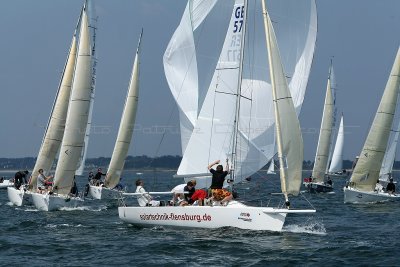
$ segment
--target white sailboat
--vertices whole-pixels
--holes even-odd
[[[344,137],[343,115],[342,113],[339,128],[335,145],[333,152],[331,163],[329,168],[328,175],[332,176],[336,176],[340,177],[347,176],[348,174],[344,168],[343,170],[343,159]]]
[[[131,77],[122,116],[116,141],[108,170],[106,176],[104,185],[89,185],[89,194],[95,199],[104,199],[117,198],[121,193],[122,188],[118,189],[115,188],[120,181],[122,172],[124,168],[125,161],[131,141],[133,133],[135,121],[138,102],[139,84],[139,55],[142,33],[141,33],[133,65]]]
[[[395,113],[400,89],[400,47],[399,48],[393,66],[384,91],[376,114],[356,165],[351,176],[350,180],[344,189],[344,203],[370,203],[400,199],[400,195],[391,194],[374,190],[378,179],[392,126]]]
[[[64,134],[65,124],[70,96],[74,70],[75,68],[77,47],[76,46],[76,31],[74,32],[68,56],[64,68],[56,96],[42,142],[29,182],[28,188],[22,186],[18,189],[11,187],[7,189],[9,201],[14,205],[19,206],[32,202],[31,197],[31,193],[36,191],[37,184],[38,170],[43,169],[46,176],[50,173],[53,163],[60,148],[62,139]]]
[[[283,70],[279,54],[277,42],[270,18],[267,14],[263,3],[264,22],[267,39],[269,65],[273,95],[270,99],[274,112],[280,168],[282,193],[285,195],[286,207],[252,207],[235,200],[229,202],[227,206],[195,206],[149,207],[123,206],[119,207],[119,217],[124,221],[135,224],[144,225],[162,225],[180,227],[213,228],[230,226],[244,229],[280,231],[288,213],[304,213],[315,212],[315,210],[301,210],[289,209],[289,194],[298,195],[301,183],[301,173],[303,154],[303,146],[299,124],[295,108]],[[239,119],[243,116],[247,106],[242,103],[246,85],[242,80],[248,4],[246,0],[236,0],[231,15],[227,33],[211,84],[204,100],[195,124],[198,131],[193,131],[187,143],[180,169],[191,166],[196,172],[184,176],[193,177],[202,184],[207,185],[201,177],[204,170],[196,168],[198,161],[205,163],[209,154],[218,155],[222,158],[230,158],[234,168],[233,179],[237,183],[262,168],[271,158],[267,158],[252,140],[247,135]],[[223,124],[233,130],[220,132],[213,131]],[[315,3],[311,0],[310,4],[311,14],[315,9]],[[214,132],[212,139],[207,139],[207,132]],[[194,7],[188,4],[186,11]],[[203,1],[209,7],[211,3]],[[141,193],[131,193],[136,196]],[[218,105],[213,106],[214,100]],[[258,100],[265,103],[265,99]],[[202,155],[206,156],[204,161]],[[208,165],[204,164],[203,169]],[[258,99],[251,100],[256,102]],[[199,134],[203,135],[202,139]]]
[[[5,189],[9,187],[11,187],[15,184],[8,179],[4,179],[3,177],[3,179],[0,183],[0,189]]]
[[[267,174],[276,174],[275,170],[275,166],[274,159],[271,159],[270,164],[267,171]]]
[[[43,194],[39,193],[32,193],[33,203],[38,210],[48,211],[55,210],[65,207],[73,207],[79,205],[83,202],[82,198],[70,196],[69,193],[74,182],[74,178],[80,156],[84,145],[84,141],[90,109],[92,92],[92,51],[87,13],[87,3],[86,1],[81,14],[79,41],[75,70],[65,127],[65,130],[61,145],[59,157],[54,177],[54,186],[52,192]]]
[[[333,190],[332,185],[327,182],[326,172],[327,172],[329,157],[330,159],[330,150],[331,144],[334,115],[334,100],[331,87],[331,76],[329,75],[327,83],[327,87],[322,118],[320,131],[316,154],[313,168],[311,178],[306,178],[303,183],[309,192],[329,192]]]

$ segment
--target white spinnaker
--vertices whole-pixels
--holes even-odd
[[[209,162],[218,159],[224,160],[228,158],[232,161],[231,153],[232,153],[233,136],[235,116],[235,107],[237,99],[238,82],[240,70],[240,58],[241,44],[243,21],[239,14],[244,8],[244,0],[238,0],[235,3],[227,33],[217,66],[208,91],[196,122],[196,130],[192,134],[177,173],[178,175],[193,174],[203,174],[207,172],[207,166]],[[237,137],[237,150],[235,172],[235,181],[239,182],[265,165],[264,161],[268,161],[258,149],[249,141],[247,136],[239,130]],[[210,186],[209,181],[205,184],[200,186]]]
[[[166,76],[173,94],[180,108],[180,115],[182,150],[183,153],[193,128],[193,121],[187,118],[196,118],[194,109],[200,110],[204,99],[198,94],[199,82],[208,80],[207,74],[210,72],[200,70],[209,68],[215,62],[204,60],[214,56],[205,54],[209,51],[216,50],[216,48],[204,47],[205,40],[210,40],[214,37],[203,27],[199,27],[199,31],[203,32],[195,46],[190,22],[189,3],[179,26],[171,40],[164,56],[164,65]],[[260,4],[257,0],[255,6],[249,2],[249,16],[252,24],[248,30],[248,38],[245,52],[242,88],[242,93],[248,97],[266,99],[259,107],[261,111],[256,111],[258,105],[253,101],[241,101],[245,111],[241,113],[240,127],[254,144],[268,157],[272,157],[274,153],[274,119],[269,78],[264,75],[268,70],[268,65],[265,60],[266,54],[263,37],[262,18],[259,8]],[[304,98],[315,46],[317,27],[316,5],[314,0],[300,1],[295,0],[283,1],[271,0],[271,15],[276,24],[278,42],[282,52],[285,69],[290,77],[289,85],[298,115]],[[208,4],[211,8],[199,19],[193,19],[198,23],[193,23],[195,30],[214,6],[214,4]],[[220,21],[208,22],[213,19],[207,17],[203,23],[207,26],[211,24],[216,28],[220,27]],[[230,1],[217,2],[226,9]],[[256,112],[258,119],[251,118],[254,112]],[[187,110],[181,107],[187,104]],[[244,113],[250,110],[250,115]]]
[[[330,77],[327,83],[327,87],[322,118],[319,137],[313,169],[312,173],[312,177],[315,182],[325,182],[325,175],[327,168],[330,151],[332,131],[333,121],[334,105],[332,92],[331,88]]]
[[[344,138],[344,131],[343,120],[343,116],[342,114],[341,118],[337,137],[332,157],[331,164],[329,170],[330,174],[331,173],[342,171],[343,167],[343,158]]]
[[[118,133],[116,141],[110,163],[107,173],[105,181],[105,185],[109,188],[114,188],[118,183],[120,179],[124,166],[126,157],[128,152],[132,137],[133,133],[137,109],[139,94],[139,58],[140,38],[138,48],[136,52],[129,86]]]
[[[356,165],[352,174],[350,181],[353,182],[356,188],[362,191],[373,191],[376,183],[379,177],[379,173],[381,168],[384,155],[386,150],[390,132],[392,126],[397,103],[400,83],[400,48],[399,46],[395,60],[382,97],[376,114]]]
[[[193,33],[208,14],[215,4],[217,0],[189,0],[180,23],[172,37],[165,52],[163,59],[165,74],[171,91],[176,101],[179,108],[182,152],[183,153],[189,140],[196,119],[198,114],[198,84],[197,63],[195,49],[195,45]]]
[[[266,9],[264,0],[263,1],[263,8],[266,36],[266,40],[268,48],[268,57],[270,68],[270,73],[273,95],[275,116],[278,156],[280,163],[280,169],[281,189],[287,198],[288,194],[298,195],[300,189],[302,177],[303,151],[303,143],[300,126],[282,65],[280,54],[272,23]]]
[[[87,12],[88,19],[91,39],[92,61],[92,87],[91,104],[90,108],[89,115],[84,141],[84,147],[82,150],[81,157],[80,157],[77,171],[74,173],[77,175],[83,175],[87,154],[89,140],[92,124],[93,107],[95,95],[96,77],[97,67],[96,44],[97,22],[97,18],[94,5],[92,1],[86,0]]]
[[[379,175],[379,179],[385,181],[389,181],[389,176],[391,175],[396,154],[397,145],[399,137],[400,125],[400,120],[399,116],[400,111],[399,104],[396,110],[394,121],[392,127],[390,136],[387,148],[383,159],[382,164]],[[396,120],[397,118],[397,124],[395,124]]]
[[[68,194],[70,191],[79,159],[84,145],[84,141],[91,103],[92,89],[92,66],[90,38],[87,15],[85,6],[82,15],[80,30],[79,41],[75,72],[66,122],[64,137],[62,141],[58,163],[56,168],[54,185],[57,192],[61,194]]]
[[[58,90],[47,128],[39,151],[35,165],[32,172],[29,187],[31,189],[35,187],[38,175],[38,170],[43,169],[45,174],[48,175],[58,152],[60,148],[64,133],[66,119],[71,91],[76,59],[76,54],[77,50],[76,45],[76,37],[74,33],[71,44],[68,57],[64,69]]]

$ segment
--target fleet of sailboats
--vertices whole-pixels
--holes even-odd
[[[375,189],[380,173],[385,153],[388,147],[388,142],[394,119],[396,108],[398,104],[398,97],[400,89],[400,48],[399,48],[391,71],[376,114],[363,147],[356,165],[351,176],[350,180],[344,189],[344,203],[368,203],[400,199],[400,195],[393,194]]]
[[[276,133],[276,142],[280,164],[281,189],[284,196],[286,205],[275,207],[254,207],[235,200],[231,201],[225,206],[180,206],[170,207],[160,206],[156,207],[124,206],[119,207],[119,217],[124,221],[135,224],[150,225],[165,225],[183,227],[215,228],[229,226],[247,229],[281,231],[287,214],[294,213],[314,213],[315,209],[294,209],[290,208],[289,195],[298,195],[302,177],[303,145],[295,102],[299,108],[304,97],[298,95],[299,91],[304,93],[304,84],[292,86],[290,91],[281,60],[274,30],[264,2],[261,7],[257,5],[253,7],[260,16],[263,12],[264,29],[267,41],[263,48],[267,51],[265,59],[268,63],[263,76],[267,76],[269,68],[270,80],[267,87],[266,79],[258,80],[260,87],[257,95],[265,98],[252,97],[245,89],[252,82],[245,79],[245,44],[247,44],[248,2],[244,0],[236,0],[233,7],[227,32],[213,76],[202,104],[194,114],[193,106],[186,110],[185,101],[180,99],[182,93],[170,82],[171,89],[181,110],[181,127],[183,134],[182,142],[184,154],[177,176],[196,179],[198,188],[208,188],[210,179],[204,172],[204,167],[207,166],[210,158],[227,158],[231,166],[231,178],[235,184],[261,169],[274,155],[273,151],[263,151],[266,145],[260,145],[260,140],[252,139],[245,126],[263,116],[271,115],[274,123],[264,125],[264,135],[272,135],[272,147],[275,146],[274,138]],[[298,33],[304,35],[306,53],[299,56],[310,64],[314,48],[316,29],[316,13],[314,1],[299,2],[291,1],[292,5],[303,7],[300,17],[308,21],[306,29]],[[216,3],[206,2],[197,2],[197,6],[188,4],[181,22],[170,43],[178,47],[184,43],[194,43],[187,41],[192,36],[182,35],[180,29],[185,28],[189,19],[194,19],[195,25],[203,20]],[[174,56],[175,50],[169,45],[164,60],[167,78],[170,73],[168,63],[177,62]],[[260,100],[263,104],[264,110],[251,113],[244,101],[251,101],[254,106]],[[190,121],[189,115],[194,115],[196,131],[191,132],[190,136],[185,136],[192,127],[185,127]],[[301,69],[303,82],[307,82],[309,68]],[[173,218],[158,215],[171,213],[173,207]],[[298,101],[293,101],[291,91],[295,92]],[[184,56],[194,59],[194,54],[190,55],[184,52]],[[272,105],[270,111],[264,107],[268,104]],[[224,127],[225,131],[215,131],[220,127]],[[299,79],[295,71],[293,79]],[[244,117],[248,124],[240,122]],[[199,220],[200,214],[207,214]],[[272,91],[270,95],[266,93],[268,89]],[[184,95],[188,88],[184,88]],[[295,63],[300,58],[295,58]],[[191,78],[196,77],[195,73]]]
[[[179,109],[181,144],[183,157],[175,176],[186,181],[196,179],[198,188],[208,189],[211,183],[211,174],[206,171],[206,166],[214,159],[226,159],[230,169],[229,185],[226,181],[224,186],[232,191],[235,186],[261,169],[269,162],[268,174],[275,174],[275,154],[279,162],[280,193],[285,199],[277,206],[251,206],[239,199],[230,201],[224,206],[216,200],[209,205],[169,206],[128,206],[123,202],[117,211],[122,221],[139,225],[156,225],[193,228],[237,227],[243,229],[281,231],[288,214],[305,214],[317,212],[314,208],[293,208],[290,199],[299,194],[302,181],[310,192],[331,192],[333,188],[330,176],[347,176],[343,166],[344,132],[343,113],[340,119],[335,146],[333,143],[337,116],[335,82],[332,63],[329,73],[316,155],[311,176],[303,180],[302,171],[304,146],[298,117],[303,102],[316,42],[317,20],[315,0],[272,2],[267,11],[265,0],[260,3],[246,0],[234,0],[229,13],[222,43],[214,40],[211,31],[204,28],[205,21],[219,13],[216,8],[227,9],[227,4],[216,0],[188,1],[180,23],[166,49],[163,60],[165,73],[169,87]],[[72,40],[58,89],[32,174],[28,185],[15,188],[9,180],[1,181],[0,188],[7,187],[8,201],[19,207],[31,201],[39,211],[49,211],[82,205],[84,198],[70,194],[76,175],[83,175],[92,119],[97,63],[95,42],[96,32],[94,13],[89,0],[85,0]],[[391,72],[366,140],[350,178],[344,189],[344,203],[372,203],[400,199],[400,195],[375,189],[377,183],[388,184],[392,172],[400,130],[400,51],[399,47]],[[129,193],[118,188],[133,134],[139,96],[139,72],[142,32],[139,39],[124,107],[114,148],[103,185],[89,184],[89,192],[92,198],[105,200],[125,196],[141,197],[144,193]],[[58,154],[52,190],[37,190],[38,170],[43,168],[45,176],[50,175]],[[215,56],[206,58],[197,41],[199,31],[210,36],[209,41],[217,47]],[[172,192],[147,192],[144,194],[167,195]],[[280,15],[272,20],[275,7]],[[280,58],[283,50],[286,59]],[[262,31],[255,24],[263,25]]]

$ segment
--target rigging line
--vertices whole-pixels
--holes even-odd
[[[215,90],[216,93],[225,94],[229,95],[238,96],[238,94],[236,93],[231,93],[220,91]],[[247,97],[241,94],[240,93],[240,97],[246,99],[250,101],[252,101],[252,98]]]
[[[306,200],[313,209],[316,209],[312,204],[305,196],[300,190],[300,195]]]
[[[209,142],[208,158],[207,162],[210,163],[211,149],[211,145],[213,133],[214,119],[215,112],[216,98],[216,94],[214,94],[213,104],[213,108],[211,121],[210,134],[211,132]],[[217,80],[216,85],[215,92],[217,92],[217,90],[219,83],[220,73],[218,70]]]

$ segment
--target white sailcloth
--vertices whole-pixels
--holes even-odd
[[[96,45],[97,18],[94,5],[91,0],[87,0],[86,6],[88,6],[87,11],[91,39],[92,55],[91,60],[92,58],[92,85],[91,104],[90,108],[89,115],[84,141],[84,147],[82,150],[81,156],[79,160],[78,168],[75,174],[78,175],[83,175],[87,154],[89,140],[92,124],[93,107],[95,95],[96,77],[97,68]]]
[[[216,0],[189,0],[179,25],[172,37],[165,52],[163,59],[165,74],[171,91],[176,101],[179,108],[182,152],[183,153],[187,145],[198,114],[198,86],[197,63],[194,38],[193,34],[216,3]]]
[[[303,143],[300,126],[294,105],[287,82],[283,69],[279,50],[272,23],[266,9],[264,0],[263,1],[264,25],[266,33],[266,39],[268,50],[268,56],[270,68],[270,73],[274,104],[278,155],[280,166],[281,189],[287,198],[288,194],[298,195],[300,189],[302,177],[303,149]]]
[[[85,6],[82,15],[80,30],[78,52],[76,63],[75,74],[72,86],[72,91],[68,111],[66,122],[64,137],[62,141],[58,163],[56,168],[54,186],[57,193],[62,194],[68,194],[71,188],[79,159],[84,145],[84,141],[89,114],[90,110],[92,90],[92,66],[90,38],[86,10]]]
[[[396,108],[400,82],[400,48],[399,48],[387,83],[380,103],[376,114],[369,132],[359,158],[350,180],[355,185],[353,186],[361,191],[373,191],[376,183],[379,177],[379,173],[381,168],[384,155],[386,150]]]
[[[342,114],[341,118],[337,137],[335,145],[329,170],[329,173],[333,173],[338,172],[343,170],[343,158],[344,138],[344,131],[343,120],[343,116]]]
[[[391,134],[391,138],[389,138],[390,142],[388,142],[388,144],[383,160],[379,175],[379,179],[383,181],[389,181],[390,176],[392,172],[393,166],[395,160],[397,145],[399,137],[400,127],[400,120],[399,118],[396,127],[392,127]],[[399,115],[399,108],[397,108],[395,117]]]
[[[330,78],[328,78],[325,100],[320,131],[319,137],[315,159],[312,173],[312,177],[315,182],[325,182],[325,175],[327,168],[330,151],[333,121],[334,105],[333,97],[331,87]]]
[[[193,129],[194,123],[205,101],[206,93],[210,87],[208,81],[212,79],[215,75],[208,77],[209,71],[201,71],[217,63],[210,60],[205,60],[219,55],[204,55],[210,51],[220,50],[218,48],[206,46],[205,43],[218,43],[204,26],[212,25],[211,30],[222,28],[219,21],[213,21],[209,14],[213,10],[218,13],[216,17],[220,18],[221,10],[217,8],[223,5],[222,12],[230,2],[203,1],[205,7],[201,5],[199,1],[189,1],[179,26],[171,40],[164,56],[164,68],[171,91],[180,108],[180,116],[182,151],[183,154]],[[241,114],[240,128],[267,158],[271,158],[275,154],[274,119],[269,77],[264,77],[269,68],[265,58],[267,53],[262,41],[264,30],[257,25],[262,25],[262,16],[252,1],[249,5],[250,14],[254,17],[249,19],[256,25],[248,28],[248,32],[250,43],[246,48],[241,92],[244,97],[254,101],[241,101]],[[285,55],[284,64],[290,79],[289,85],[297,112],[299,114],[304,97],[315,46],[317,27],[316,9],[314,0],[302,1],[291,0],[283,2],[273,0],[271,4],[272,16],[277,23],[278,33],[277,39],[281,46],[281,51]],[[253,99],[264,99],[263,103],[257,104]],[[199,85],[206,80],[205,90]],[[198,40],[194,41],[194,33],[199,34]],[[257,1],[255,5],[261,5]],[[203,27],[198,27],[201,23]]]
[[[60,148],[64,133],[65,125],[67,114],[72,82],[74,73],[76,58],[76,54],[77,50],[76,45],[76,37],[74,33],[72,40],[68,57],[64,69],[57,94],[55,100],[46,131],[39,151],[35,165],[33,169],[29,185],[30,189],[35,188],[39,169],[43,169],[47,176],[50,171],[57,154]]]
[[[109,167],[107,173],[105,181],[105,185],[109,188],[114,188],[119,182],[131,141],[134,128],[139,95],[139,57],[140,39],[134,62],[129,87],[124,107],[119,129],[116,142],[114,148]]]

